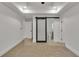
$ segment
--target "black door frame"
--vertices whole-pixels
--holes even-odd
[[[52,18],[59,19],[61,17],[36,17],[36,42],[47,42],[47,18]],[[45,41],[38,41],[38,21],[39,19],[44,20],[45,20]]]
[[[47,42],[47,18],[45,17],[36,17],[36,42]],[[39,41],[38,38],[38,20],[45,20],[45,41]]]

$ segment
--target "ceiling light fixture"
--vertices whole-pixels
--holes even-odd
[[[41,4],[45,4],[45,2],[41,2]]]
[[[23,10],[26,10],[28,8],[25,6],[23,6]]]
[[[52,8],[55,10],[57,10],[57,7],[55,6]]]
[[[24,11],[27,7],[27,4],[25,3],[24,7],[23,5],[23,9]]]
[[[28,7],[24,6],[23,8],[26,9]]]

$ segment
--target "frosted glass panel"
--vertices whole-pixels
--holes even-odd
[[[38,20],[38,41],[45,41],[45,20]]]

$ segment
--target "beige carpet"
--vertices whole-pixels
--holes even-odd
[[[2,56],[5,57],[78,57],[76,55],[66,48],[65,47],[63,43],[57,43],[59,42],[55,43],[56,42],[48,43],[32,43],[32,41],[28,39],[26,39],[14,48],[8,52],[4,55]]]

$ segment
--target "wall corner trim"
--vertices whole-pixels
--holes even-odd
[[[72,51],[72,52],[78,56],[79,56],[79,51],[71,47],[70,45],[66,44],[65,43],[66,48],[67,48]]]

